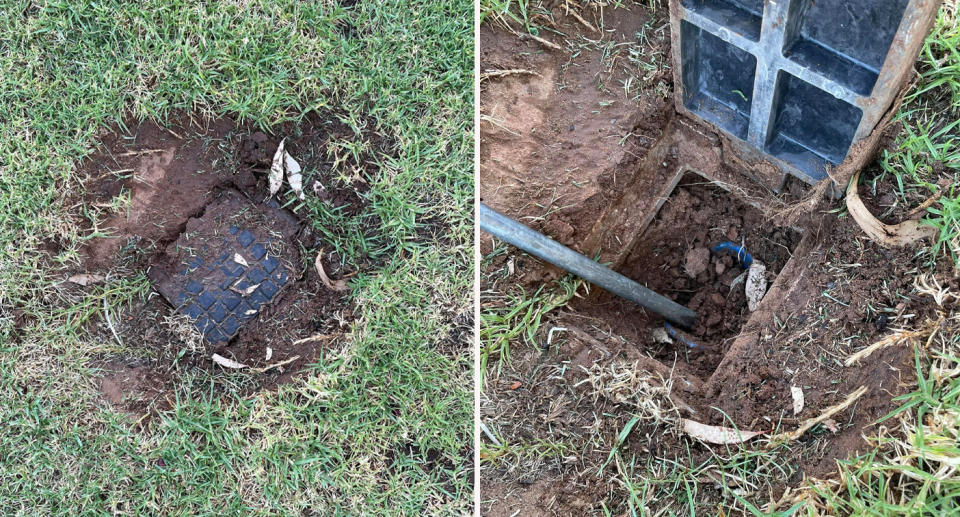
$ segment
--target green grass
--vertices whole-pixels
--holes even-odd
[[[949,185],[960,185],[960,93],[960,29],[957,0],[949,0],[941,7],[932,33],[926,40],[917,63],[919,75],[918,83],[906,96],[896,119],[904,126],[892,149],[884,150],[878,161],[882,172],[873,180],[875,189],[878,182],[892,182],[899,203],[913,207],[922,199],[945,188],[941,203],[931,206],[924,221],[938,229],[938,237],[931,249],[931,264],[943,255],[952,257],[956,268],[960,270],[960,193],[955,187],[938,186],[938,180],[947,180]]]
[[[367,2],[344,8],[335,2],[146,0],[139,2],[0,2],[0,398],[0,506],[4,515],[237,515],[461,514],[472,507],[472,362],[469,344],[443,342],[458,315],[472,307],[472,2]],[[328,236],[343,254],[369,253],[379,266],[352,281],[357,316],[350,346],[328,352],[303,379],[268,392],[242,395],[250,377],[179,367],[172,408],[141,429],[99,399],[96,360],[117,351],[119,344],[87,329],[103,325],[103,312],[141,301],[148,286],[138,271],[122,275],[74,300],[57,288],[66,269],[78,266],[76,251],[84,237],[64,201],[76,189],[75,166],[96,146],[98,129],[133,117],[164,120],[178,110],[233,116],[266,128],[317,109],[339,112],[359,138],[333,143],[340,154],[363,153],[364,119],[397,141],[395,154],[379,157],[363,213],[349,221],[310,200],[298,210],[318,228],[344,223],[348,229]],[[67,244],[53,262],[39,248],[51,236]],[[436,241],[417,236],[427,219],[443,228]],[[360,219],[379,222],[372,234],[348,230]]]
[[[535,340],[544,316],[556,309],[564,306],[571,300],[582,281],[568,274],[557,286],[549,289],[540,288],[532,295],[522,288],[514,286],[509,287],[510,292],[502,294],[495,293],[495,289],[481,293],[483,304],[481,308],[481,324],[479,330],[481,372],[486,372],[489,364],[496,364],[498,369],[510,361],[511,343],[519,339],[526,345],[538,346]],[[489,266],[492,260],[506,253],[508,248],[501,244],[481,261],[481,270],[487,277],[482,284],[486,286],[495,286],[498,278],[510,285],[509,271],[506,267],[494,272]]]

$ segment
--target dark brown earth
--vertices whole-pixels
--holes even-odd
[[[207,120],[185,113],[174,115],[164,127],[153,122],[124,121],[130,132],[117,128],[106,129],[100,147],[78,168],[84,194],[73,202],[82,225],[90,238],[81,249],[82,265],[75,272],[128,277],[170,267],[178,254],[175,243],[185,231],[204,233],[197,220],[208,205],[232,191],[256,206],[268,201],[266,173],[281,137],[287,136],[286,148],[303,166],[305,193],[346,216],[357,215],[365,204],[363,175],[371,173],[370,163],[355,163],[348,157],[343,165],[356,173],[355,182],[340,181],[326,150],[329,139],[352,138],[353,132],[340,124],[334,114],[311,113],[300,124],[284,123],[269,134],[229,118]],[[373,264],[368,257],[340,257],[319,230],[303,222],[298,212],[303,210],[287,192],[286,183],[278,199],[282,203],[294,200],[281,210],[283,223],[274,222],[275,228],[262,227],[259,231],[286,236],[295,252],[283,256],[294,276],[291,282],[228,343],[211,346],[201,341],[193,326],[179,320],[168,301],[154,295],[121,311],[114,326],[124,343],[144,353],[102,357],[104,375],[101,385],[105,400],[135,414],[148,413],[153,406],[166,403],[183,367],[220,368],[209,361],[213,352],[256,368],[292,360],[256,376],[252,390],[267,388],[294,379],[299,371],[319,359],[325,350],[340,347],[347,338],[354,311],[344,294],[323,286],[312,263],[322,249],[324,270],[332,279],[348,278]],[[377,135],[364,135],[374,146],[373,153],[390,153],[391,143]],[[343,229],[323,228],[328,235],[341,235]],[[60,243],[50,242],[50,251],[60,250]],[[114,339],[108,330],[99,327],[105,338]]]
[[[765,264],[771,281],[786,263],[801,237],[796,230],[767,224],[762,212],[741,202],[718,187],[708,185],[706,180],[693,174],[687,174],[666,202],[618,271],[700,314],[696,326],[686,337],[698,347],[692,348],[676,339],[669,343],[659,342],[647,349],[654,358],[670,363],[678,357],[689,366],[689,373],[705,378],[710,375],[725,355],[749,315],[742,277],[737,283],[740,289],[730,287],[746,271],[732,253],[711,253],[713,247],[722,242],[742,243],[755,260]],[[617,296],[601,291],[598,295],[575,301],[571,306],[578,314],[610,321],[610,331],[632,342],[651,342],[651,331],[665,328],[662,319]]]
[[[685,336],[701,346],[694,349],[653,336],[664,321],[595,287],[581,287],[570,304],[546,315],[531,343],[511,342],[511,362],[489,364],[479,418],[518,454],[507,454],[482,437],[480,488],[484,515],[628,515],[631,502],[623,482],[627,474],[607,462],[619,434],[638,411],[636,406],[599,394],[588,381],[599,372],[619,368],[670,379],[677,415],[705,423],[768,432],[791,431],[864,385],[868,392],[827,426],[818,425],[788,447],[776,450],[777,467],[758,456],[739,460],[754,477],[749,486],[703,473],[697,478],[692,509],[708,515],[735,504],[734,489],[759,506],[808,477],[834,477],[837,462],[866,449],[862,436],[871,433],[876,421],[898,405],[893,401],[914,377],[911,351],[903,346],[887,348],[848,368],[843,359],[903,327],[912,327],[933,316],[933,303],[917,297],[912,280],[930,265],[912,249],[886,249],[869,240],[849,217],[842,217],[842,201],[822,203],[815,212],[787,212],[809,187],[790,179],[779,195],[746,178],[769,172],[726,159],[724,138],[712,129],[673,114],[672,99],[659,98],[648,83],[636,100],[625,99],[622,89],[600,87],[605,53],[574,43],[599,37],[560,9],[552,10],[559,34],[540,34],[565,48],[557,52],[486,22],[480,29],[481,69],[527,69],[539,73],[492,78],[482,84],[479,105],[489,120],[481,124],[479,185],[482,202],[698,311],[698,326]],[[687,513],[687,487],[670,485],[676,464],[698,466],[731,452],[689,438],[667,425],[641,420],[619,449],[623,461],[634,461],[635,479],[649,479],[641,502],[650,512]],[[531,295],[562,273],[512,248],[487,260],[481,277],[482,308],[508,307],[519,288]],[[722,239],[741,244],[768,267],[771,285],[757,312],[748,312],[742,291],[728,288],[739,267],[731,257],[706,251]],[[603,10],[606,39],[622,44],[643,28],[665,25],[666,11],[636,6]],[[670,51],[666,29],[644,42],[653,51]],[[793,415],[791,387],[801,387],[806,403],[799,415]],[[481,254],[493,252],[492,238],[481,233]],[[701,171],[727,190],[689,173],[685,167]],[[671,84],[669,71],[658,80]],[[669,182],[683,176],[677,190]]]

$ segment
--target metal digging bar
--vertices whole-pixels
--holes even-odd
[[[618,273],[499,213],[480,202],[477,217],[480,229],[539,258],[578,276],[606,290],[631,301],[685,329],[689,329],[694,326],[696,318],[695,312],[652,291],[632,280]]]

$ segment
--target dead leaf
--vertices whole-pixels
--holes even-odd
[[[510,385],[510,390],[512,391],[518,389],[522,386],[522,382],[518,381],[515,382]]]
[[[230,286],[229,290],[245,296],[252,294],[261,284],[255,284],[250,286],[245,289],[240,289],[234,286]]]
[[[341,279],[332,282],[326,274],[322,264],[322,259],[323,251],[321,248],[315,260],[315,268],[321,280],[327,288],[340,292],[345,291],[349,289],[345,280]]]
[[[235,253],[233,260],[237,263],[245,267],[249,267],[249,265],[245,259],[238,253]]]
[[[286,151],[284,153],[284,159],[287,179],[291,188],[300,200],[305,199],[302,183],[301,167],[297,161]]]
[[[68,277],[68,281],[82,286],[86,286],[97,283],[103,282],[106,278],[104,276],[96,274],[79,274]]]
[[[848,210],[853,218],[870,239],[886,247],[895,246],[905,246],[926,238],[933,239],[938,232],[934,227],[921,225],[919,221],[907,220],[895,225],[889,225],[880,221],[870,213],[857,193],[857,185],[861,172],[857,172],[851,180],[846,193],[846,205]]]
[[[793,401],[793,414],[796,415],[800,414],[802,412],[804,405],[804,395],[802,389],[798,387],[794,386],[790,388]]]
[[[743,431],[731,428],[703,424],[689,419],[682,419],[683,431],[689,435],[704,442],[714,444],[733,444],[745,442],[764,433],[755,431]]]
[[[212,360],[216,363],[226,368],[237,369],[247,368],[247,365],[238,362],[224,357],[216,353],[212,355]]]
[[[766,267],[758,261],[754,260],[748,271],[745,287],[745,293],[748,300],[748,307],[751,312],[756,310],[763,298],[767,290]]]
[[[836,421],[832,419],[827,419],[822,422],[822,425],[832,433],[835,434],[839,432],[839,427]]]
[[[269,190],[271,197],[279,191],[282,184],[284,169],[284,159],[285,153],[284,149],[285,137],[280,143],[273,158],[271,168],[269,175]]]

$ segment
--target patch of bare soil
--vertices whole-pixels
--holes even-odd
[[[737,503],[733,491],[760,505],[809,476],[834,476],[836,462],[864,450],[863,434],[897,405],[893,401],[913,375],[910,349],[902,345],[885,349],[847,368],[844,359],[888,335],[893,327],[910,326],[932,316],[933,304],[917,297],[912,280],[925,265],[910,249],[888,250],[868,240],[851,219],[825,211],[787,220],[782,210],[792,200],[803,197],[806,187],[789,180],[783,193],[775,194],[745,178],[765,175],[725,159],[724,139],[709,128],[673,114],[670,105],[635,107],[618,120],[647,121],[649,139],[628,137],[623,148],[603,147],[595,126],[609,120],[605,111],[580,109],[599,95],[589,88],[566,88],[567,81],[545,72],[551,63],[576,62],[585,70],[603,60],[599,54],[549,51],[488,26],[480,31],[481,61],[502,64],[501,68],[531,68],[542,75],[503,78],[482,88],[480,104],[490,117],[500,105],[502,126],[482,125],[480,184],[484,202],[698,312],[698,325],[683,337],[697,346],[664,337],[664,320],[595,287],[545,319],[536,338],[541,348],[514,346],[510,363],[489,366],[480,417],[511,449],[489,448],[481,464],[481,502],[484,515],[620,515],[630,507],[626,478],[651,480],[642,493],[648,510],[679,511],[686,492],[671,485],[676,464],[701,465],[728,451],[686,437],[673,423],[681,416],[704,423],[768,432],[791,431],[864,385],[869,391],[851,407],[775,453],[776,465],[758,456],[739,466],[755,477],[745,484],[705,474],[696,479],[695,508],[706,514]],[[482,276],[481,292],[500,292],[518,285],[533,292],[553,270],[511,248],[489,262]],[[734,255],[713,248],[725,240],[741,246],[767,267],[769,288],[757,311],[748,310],[742,284],[735,283],[744,269]],[[656,417],[637,403],[639,384],[665,379],[671,393],[657,404],[665,413]],[[642,415],[618,450],[631,465],[608,460],[621,432],[635,416]],[[805,408],[794,416],[791,391],[795,386],[804,392]],[[566,132],[548,132],[563,117],[580,117]],[[638,15],[605,11],[624,22]],[[490,238],[483,235],[481,252],[491,252]],[[597,152],[589,166],[578,160]]]
[[[521,41],[502,29],[484,23],[479,30],[480,73],[499,70],[526,70],[532,72],[491,78],[481,83],[480,109],[479,194],[482,202],[551,236],[565,245],[576,245],[590,229],[598,214],[630,176],[628,172],[659,136],[671,101],[667,98],[672,80],[667,66],[670,48],[666,11],[652,11],[636,4],[628,8],[603,9],[603,38],[564,14],[562,6],[554,10],[556,27],[566,38],[553,35],[547,38],[568,46],[562,51],[553,51],[532,40]],[[653,69],[640,73],[641,62]]]
[[[909,251],[891,252],[867,240],[851,220],[833,221],[826,215],[815,244],[803,253],[798,270],[780,273],[800,286],[783,299],[765,299],[761,315],[745,320],[713,374],[704,377],[695,351],[668,351],[648,333],[633,331],[617,309],[605,313],[583,299],[546,319],[537,341],[545,345],[547,328],[567,328],[548,348],[517,351],[499,375],[490,370],[481,416],[505,442],[517,445],[540,441],[565,444],[565,452],[533,462],[492,457],[481,471],[482,486],[496,486],[497,492],[483,492],[487,515],[509,515],[520,508],[523,515],[602,514],[602,508],[625,510],[627,491],[609,483],[606,477],[620,478],[624,474],[597,476],[619,434],[638,408],[599,390],[589,381],[601,372],[621,368],[639,374],[672,380],[672,394],[680,416],[711,424],[765,431],[793,430],[805,419],[815,417],[863,385],[869,390],[852,409],[839,414],[828,426],[818,425],[789,448],[776,451],[782,470],[760,462],[752,465],[769,483],[764,491],[749,494],[759,504],[777,497],[784,488],[797,486],[805,476],[824,477],[835,475],[836,461],[864,451],[863,433],[870,433],[873,423],[897,406],[891,399],[904,393],[904,384],[913,378],[912,352],[904,345],[885,349],[849,368],[841,364],[848,356],[890,334],[891,328],[932,317],[931,302],[914,297],[912,279],[920,264]],[[657,479],[668,474],[671,462],[700,464],[725,451],[688,438],[664,422],[641,421],[619,450],[637,464],[635,478]],[[699,480],[697,507],[703,511],[737,502],[709,476]],[[790,388],[801,387],[806,403],[800,415],[793,415]],[[675,499],[649,494],[650,508],[675,508]]]
[[[111,331],[101,327],[90,329],[143,352],[135,355],[102,357],[102,389],[105,400],[137,415],[164,403],[176,381],[178,367],[221,368],[209,362],[213,352],[253,367],[284,363],[259,375],[251,391],[291,380],[305,366],[320,359],[324,350],[344,342],[354,313],[344,294],[323,286],[312,261],[324,248],[323,265],[330,278],[347,278],[372,265],[367,257],[340,257],[293,206],[283,208],[268,195],[266,174],[281,137],[286,136],[286,149],[300,162],[305,172],[305,191],[347,217],[361,213],[366,182],[344,183],[334,174],[327,148],[330,138],[351,138],[354,133],[328,114],[312,113],[299,124],[285,123],[268,134],[228,118],[206,120],[187,113],[176,116],[164,127],[152,122],[127,121],[130,132],[117,128],[106,129],[99,149],[81,164],[78,174],[85,194],[72,201],[89,237],[81,249],[82,265],[78,271],[112,277],[145,274],[157,288],[167,284],[167,299],[152,293],[144,302],[120,309]],[[245,317],[237,333],[222,339],[204,339],[190,318],[174,308],[183,300],[168,300],[188,283],[171,281],[175,275],[186,275],[199,257],[211,263],[229,240],[244,255],[252,274],[265,276],[257,285],[203,286],[220,297],[207,310],[218,311],[221,301],[231,307],[246,308],[237,317]],[[376,153],[392,152],[390,142],[377,135],[365,135]],[[256,243],[236,245],[231,230],[249,229]],[[365,175],[373,172],[368,163],[353,163],[349,157],[347,165]],[[235,306],[225,298],[234,293],[241,303]],[[57,253],[61,244],[50,242],[51,253]],[[206,281],[219,274],[214,267]],[[369,221],[368,230],[373,232],[375,221]],[[327,228],[334,236],[341,231]]]

